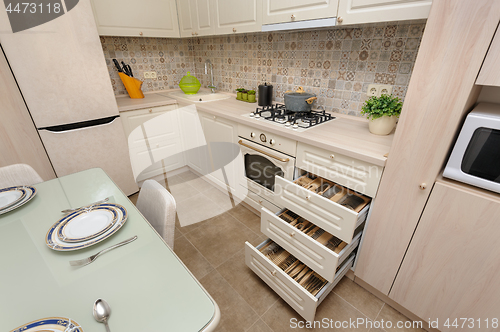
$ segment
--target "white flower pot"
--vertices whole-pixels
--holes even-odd
[[[397,117],[395,116],[382,116],[382,117],[375,119],[369,119],[369,129],[371,133],[378,135],[387,135],[391,133],[395,126],[397,121]]]

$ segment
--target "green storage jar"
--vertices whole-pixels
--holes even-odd
[[[190,72],[187,72],[187,76],[186,74],[181,80],[180,79],[179,86],[181,89],[185,94],[190,95],[196,94],[199,90],[201,86],[200,82],[199,81],[196,77],[190,75]]]

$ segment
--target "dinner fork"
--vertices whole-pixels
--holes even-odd
[[[105,199],[92,203],[88,205],[83,206],[76,208],[69,209],[63,210],[60,212],[67,214],[68,214],[75,211],[87,208],[90,208],[98,204],[101,204],[107,202],[109,199],[109,197],[106,197]]]
[[[131,238],[116,244],[112,246],[102,250],[95,254],[91,256],[84,259],[71,261],[69,262],[71,266],[84,266],[91,263],[95,260],[96,260],[98,256],[118,247],[125,245],[134,241],[139,237],[135,236]]]

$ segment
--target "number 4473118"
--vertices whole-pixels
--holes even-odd
[[[16,3],[13,8],[12,3],[9,3],[6,8],[6,10],[9,14],[12,13],[17,13],[21,14],[29,13],[33,14],[38,13],[58,13],[61,11],[61,3],[51,3],[45,4],[29,3]]]
[[[488,319],[460,318],[456,318],[452,320],[448,318],[443,325],[448,328],[456,328],[465,329],[463,328],[477,329],[481,328],[481,325],[483,325],[483,328],[498,328],[499,324],[498,318]]]

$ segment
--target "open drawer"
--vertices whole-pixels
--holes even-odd
[[[348,244],[330,234],[290,211],[285,209],[275,214],[265,208],[261,208],[261,231],[272,239],[278,244],[316,272],[328,281],[333,282],[336,274],[337,266],[341,264],[359,244],[361,236],[361,231],[357,232],[352,241]]]
[[[288,208],[331,234],[348,243],[352,242],[355,229],[366,219],[370,204],[371,198],[356,193],[339,185],[322,178],[318,177],[311,181],[305,181],[307,174],[292,182],[276,175],[275,184],[275,200],[277,204]]]
[[[303,281],[298,282],[269,259],[261,250],[271,245],[277,246],[272,240],[268,239],[255,248],[249,243],[245,242],[245,255],[246,265],[253,271],[282,298],[305,319],[310,321],[314,320],[316,310],[318,306],[353,265],[354,257],[354,253],[338,268],[333,282],[325,282],[321,289],[311,292],[302,286]]]

